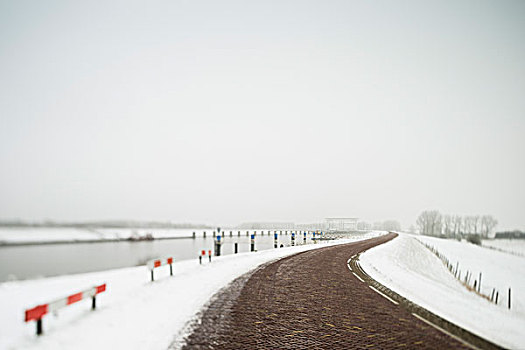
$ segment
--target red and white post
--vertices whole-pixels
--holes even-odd
[[[155,259],[148,261],[147,265],[151,272],[151,280],[153,283],[154,279],[154,269],[161,266],[165,265],[169,265],[170,267],[170,275],[173,276],[173,270],[172,265],[174,260],[172,256],[167,258],[159,259]]]

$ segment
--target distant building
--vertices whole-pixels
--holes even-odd
[[[325,218],[325,219],[327,226],[328,231],[356,231],[358,228],[357,223],[358,225],[358,218]]]
[[[498,239],[525,239],[525,232],[521,232],[521,231],[516,230],[514,231],[497,232],[495,235],[495,238]]]

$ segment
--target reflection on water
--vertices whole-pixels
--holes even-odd
[[[213,250],[214,239],[210,237],[206,238],[198,237],[194,238],[183,238],[168,240],[162,240],[131,242],[81,243],[0,247],[0,282],[15,279],[27,279],[54,276],[66,274],[90,272],[145,264],[147,260],[168,255],[172,255],[177,260],[197,259],[199,253],[202,249]],[[235,241],[239,246],[239,253],[250,251],[250,238],[245,236],[236,236],[230,237],[226,234],[221,250],[222,255],[233,254]],[[256,238],[256,250],[273,249],[273,233],[271,236],[259,234]],[[279,235],[279,244],[290,245],[290,235]],[[303,243],[302,236],[298,242]],[[310,236],[307,243],[311,243]]]

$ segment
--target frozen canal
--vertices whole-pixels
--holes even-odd
[[[202,238],[202,231],[198,231],[196,238],[182,238],[132,242],[128,241],[113,242],[69,243],[34,245],[6,246],[0,246],[0,282],[18,279],[30,279],[68,274],[89,272],[134,266],[143,264],[150,259],[170,255],[179,260],[197,259],[200,251],[204,249],[213,251],[214,238],[209,230],[206,238]],[[222,255],[233,254],[234,250],[234,243],[238,243],[239,253],[250,251],[250,237],[246,237],[246,229],[238,237],[238,231],[233,231],[231,238],[228,230],[225,234],[221,250]],[[273,249],[274,244],[273,229],[270,236],[266,230],[263,234],[257,230],[255,249],[260,250]],[[283,231],[278,237],[279,245],[289,246],[291,242],[290,230],[287,234]],[[304,244],[302,233],[300,239],[296,239],[297,243]],[[312,243],[311,235],[308,235],[307,243]],[[186,236],[191,235],[191,231]]]

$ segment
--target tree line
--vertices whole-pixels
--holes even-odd
[[[486,238],[492,237],[493,232],[498,222],[492,215],[470,215],[464,216],[458,215],[442,214],[436,210],[428,210],[422,212],[417,219],[416,224],[420,234],[432,236],[442,236],[454,238],[459,238],[465,236],[474,235]]]

